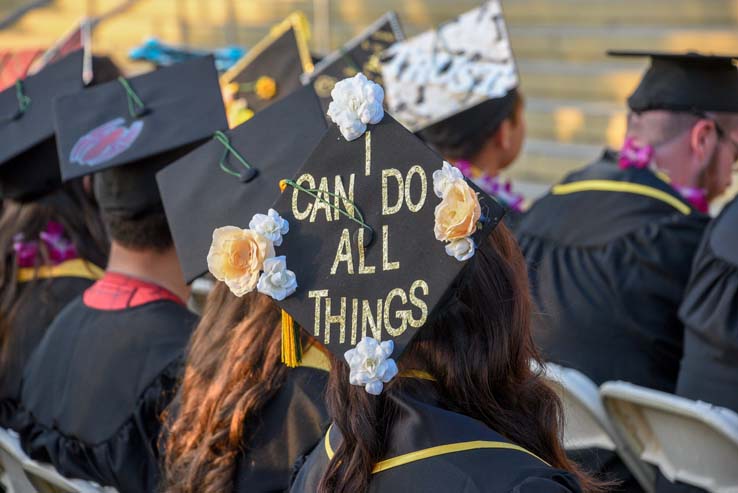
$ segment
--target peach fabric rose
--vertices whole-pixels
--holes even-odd
[[[443,241],[452,241],[468,237],[476,231],[478,221],[481,215],[481,209],[478,197],[473,189],[464,180],[458,180],[449,185],[444,198],[435,210],[435,224],[434,231],[436,239]]]
[[[207,258],[207,262],[209,270],[217,280],[225,282],[235,296],[240,297],[256,288],[265,259],[276,255],[272,242],[263,236],[251,230],[230,226],[214,229],[212,243]]]

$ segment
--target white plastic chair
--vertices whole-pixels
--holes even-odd
[[[114,488],[104,488],[94,483],[82,480],[65,478],[54,469],[52,465],[39,463],[28,457],[22,449],[16,433],[10,430],[0,428],[0,457],[13,493],[117,493]]]
[[[723,408],[623,382],[606,382],[601,388],[603,403],[615,427],[641,459],[657,466],[666,478],[699,487],[713,493],[738,493],[738,414]]]
[[[91,493],[112,492],[116,491],[111,488],[104,488],[94,483],[82,480],[73,479],[69,479],[61,475],[50,464],[43,464],[30,460],[23,464],[24,470],[29,480],[39,493]]]
[[[12,493],[38,493],[28,479],[23,468],[23,462],[28,458],[21,448],[17,435],[13,432],[0,427],[0,458],[5,474],[6,483]]]
[[[567,450],[577,450],[596,448],[615,451],[634,476],[643,489],[649,493],[654,492],[655,472],[651,467],[641,461],[626,441],[622,439],[613,425],[602,403],[598,386],[579,371],[547,362],[543,373],[563,403],[564,411],[564,445]]]

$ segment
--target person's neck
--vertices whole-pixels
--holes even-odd
[[[488,157],[478,156],[474,158],[466,161],[472,165],[476,169],[491,177],[497,177],[501,172],[503,168],[498,161],[498,160],[488,156]]]
[[[133,250],[113,241],[111,247],[107,270],[138,278],[158,285],[168,290],[186,302],[190,294],[190,287],[186,284],[174,247],[161,252],[153,250]]]

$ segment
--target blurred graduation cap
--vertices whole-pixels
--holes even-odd
[[[236,116],[230,117],[231,112],[229,107],[229,121],[233,127],[245,121],[244,112],[245,108],[254,113],[285,97],[301,86],[300,75],[313,70],[313,64],[308,44],[309,34],[309,25],[304,13],[294,12],[279,24],[273,27],[268,35],[247,52],[243,58],[220,77],[228,105],[233,101],[241,111],[236,111]]]
[[[219,134],[213,139],[159,172],[157,178],[166,213],[185,278],[189,283],[207,271],[206,257],[211,243],[211,232],[219,226],[230,225],[246,228],[254,213],[264,213],[279,194],[278,182],[285,177],[292,178],[326,132],[327,126],[317,97],[311,87],[307,85],[256,115],[252,119],[237,127]]]
[[[491,117],[498,116],[502,121],[508,114],[515,100],[511,95],[520,82],[499,0],[489,0],[479,7],[463,14],[455,19],[405,41],[396,43],[385,52],[382,59],[382,70],[389,111],[411,131],[417,132],[463,112],[465,119],[477,122],[479,126],[489,125]]]
[[[326,111],[331,99],[331,91],[337,81],[361,72],[369,79],[382,85],[380,55],[384,51],[394,43],[406,39],[399,20],[395,12],[390,11],[377,20],[360,34],[338,50],[327,56],[317,63],[313,71],[302,75],[303,84],[312,84]]]
[[[108,212],[130,217],[161,207],[154,174],[165,165],[172,162],[212,136],[213,132],[227,126],[217,75],[212,56],[205,56],[129,79],[120,78],[105,84],[57,98],[54,103],[54,115],[62,179],[67,180],[96,172],[95,192],[101,207]]]
[[[397,358],[447,298],[467,262],[448,255],[445,243],[436,239],[434,211],[442,200],[434,192],[433,174],[443,166],[443,159],[388,114],[357,140],[347,141],[333,124],[293,181],[284,182],[284,191],[273,207],[289,224],[289,232],[275,249],[278,256],[286,256],[287,267],[295,273],[298,287],[294,293],[278,303],[293,320],[340,358],[366,335],[378,340],[393,340],[395,348],[392,358]],[[501,220],[504,213],[504,207],[459,175],[457,184],[479,199],[481,214],[470,237],[478,246]]]
[[[616,57],[648,57],[652,61],[635,91],[628,99],[628,104],[631,110],[638,112],[658,109],[663,110],[693,112],[699,113],[708,112],[738,112],[738,70],[736,66],[737,56],[720,56],[699,54],[695,52],[681,53],[674,53],[639,51],[607,51],[608,55]]]
[[[36,74],[17,81],[14,85],[0,93],[0,197],[21,200],[30,200],[60,186],[61,182],[52,115],[52,100],[58,96],[83,90],[83,51],[78,50],[46,66]],[[118,75],[118,69],[109,59],[94,57],[93,62],[94,76],[93,83],[109,80]]]

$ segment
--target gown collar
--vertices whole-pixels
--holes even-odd
[[[154,283],[120,273],[107,271],[102,278],[85,291],[83,295],[83,302],[87,307],[99,310],[121,310],[140,306],[157,301],[170,301],[184,306],[185,302],[175,294],[165,288]]]

